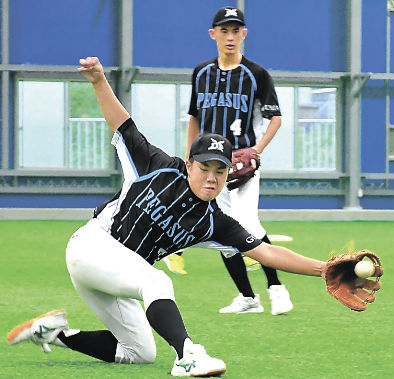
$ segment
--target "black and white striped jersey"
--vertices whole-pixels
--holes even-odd
[[[255,107],[259,107],[262,117],[270,119],[274,116],[281,116],[277,96],[271,76],[263,67],[249,60],[243,56],[240,65],[235,69],[226,71],[219,68],[217,58],[200,64],[194,69],[192,79],[192,91],[189,110],[189,114],[197,118],[200,126],[200,134],[207,133],[216,133],[228,138],[235,149],[253,146],[257,143],[253,124],[253,112]]]
[[[254,238],[236,221],[221,212],[215,201],[202,201],[191,190],[188,183],[186,166],[183,160],[177,157],[171,157],[158,148],[150,144],[146,139],[137,129],[133,121],[130,119],[118,128],[113,137],[112,142],[115,146],[121,163],[124,176],[124,182],[122,188],[113,198],[96,209],[95,216],[103,227],[108,232],[117,240],[128,248],[136,252],[151,264],[169,254],[189,246],[205,241],[214,241],[219,244],[241,252],[249,250],[260,244],[261,240]]]

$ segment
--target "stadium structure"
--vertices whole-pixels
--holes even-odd
[[[38,3],[27,0],[1,0],[1,55],[0,68],[1,96],[0,117],[0,219],[21,218],[88,218],[95,207],[116,193],[122,181],[121,171],[110,143],[111,136],[98,109],[90,86],[77,71],[79,58],[98,55],[116,93],[148,139],[172,155],[184,156],[192,70],[195,65],[216,55],[216,45],[208,36],[212,16],[219,6],[236,6],[244,11],[249,32],[243,47],[246,56],[264,66],[274,79],[283,116],[282,127],[262,156],[260,196],[259,206],[262,219],[371,219],[394,220],[394,60],[394,0],[286,0],[200,1],[166,0],[72,0],[64,1],[42,0]],[[266,124],[262,123],[261,134]]]

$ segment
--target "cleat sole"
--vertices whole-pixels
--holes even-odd
[[[9,332],[6,337],[7,341],[11,344],[15,344],[22,341],[17,339],[26,331],[31,328],[34,322],[39,319],[49,316],[65,313],[65,310],[54,310],[41,315],[35,318],[18,325]]]

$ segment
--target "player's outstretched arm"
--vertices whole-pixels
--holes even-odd
[[[258,261],[264,265],[288,272],[293,273],[312,276],[322,276],[325,271],[326,262],[321,261],[306,257],[296,253],[286,248],[280,246],[270,245],[263,242],[263,243],[258,246],[254,249],[244,253],[246,255]]]
[[[290,250],[282,247],[262,243],[254,249],[249,251],[244,254],[256,260],[265,265],[285,271],[300,274],[314,276],[322,276],[325,280],[328,293],[334,297],[343,304],[354,311],[364,311],[368,304],[375,301],[375,292],[379,290],[381,286],[379,280],[383,273],[383,268],[379,257],[374,253],[364,250],[357,253],[353,253],[343,254],[332,258],[325,262],[313,259],[297,254]],[[356,276],[355,267],[358,262],[368,262],[362,260],[366,257],[369,257],[373,270],[365,274],[374,276],[376,280],[372,280]]]
[[[113,132],[127,120],[131,116],[116,97],[105,76],[102,65],[97,57],[88,57],[84,59],[80,59],[80,63],[81,67],[77,68],[79,72],[84,75],[87,80],[92,84],[101,110],[108,124]]]

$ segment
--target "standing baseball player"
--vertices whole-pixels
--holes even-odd
[[[218,133],[229,139],[233,148],[233,172],[229,177],[230,181],[217,198],[217,202],[222,211],[234,218],[252,234],[270,243],[265,231],[260,222],[258,215],[259,185],[259,156],[275,135],[281,124],[281,114],[272,79],[266,70],[241,54],[241,44],[247,34],[243,13],[238,8],[225,7],[218,10],[213,19],[209,35],[217,43],[218,57],[199,64],[194,70],[192,78],[192,92],[189,111],[190,117],[188,132],[188,149],[197,136],[206,133]],[[225,257],[222,252],[222,258],[228,271],[235,283],[240,293],[229,306],[220,309],[220,313],[233,313],[264,312],[260,302],[259,295],[254,293],[248,278],[245,264],[240,254]],[[268,291],[271,301],[271,314],[276,315],[289,312],[293,307],[288,291],[279,279],[276,270],[262,265],[268,284]],[[262,122],[262,116],[270,120],[266,131],[260,140],[256,140],[255,128],[257,123]]]
[[[326,263],[305,257],[282,247],[269,245],[248,232],[236,221],[222,212],[214,200],[226,183],[232,156],[232,144],[219,134],[203,134],[192,143],[187,163],[176,157],[171,157],[149,143],[139,131],[128,113],[115,96],[105,77],[102,66],[97,58],[80,59],[80,72],[91,82],[104,116],[114,134],[112,143],[116,148],[124,176],[123,186],[113,198],[97,208],[92,219],[72,235],[66,248],[66,262],[74,287],[108,329],[95,331],[70,330],[64,310],[52,311],[21,324],[9,332],[7,340],[12,344],[30,340],[41,346],[45,352],[50,351],[49,344],[69,348],[107,362],[126,363],[146,363],[155,361],[156,349],[151,328],[167,341],[177,354],[171,373],[174,376],[218,375],[225,372],[226,366],[222,360],[210,357],[201,345],[193,343],[186,330],[175,300],[172,282],[166,274],[152,266],[155,262],[176,251],[204,241],[214,241],[224,248],[231,248],[263,263],[285,271],[314,276],[324,276]],[[139,300],[143,300],[145,311],[140,304]]]

